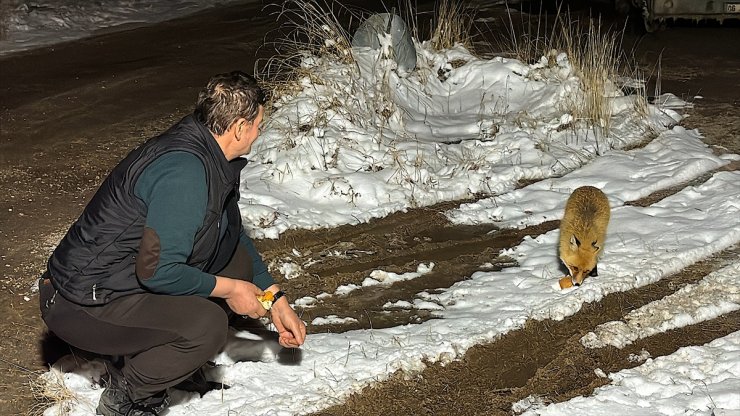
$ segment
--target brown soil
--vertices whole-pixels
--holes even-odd
[[[44,335],[44,326],[38,316],[34,283],[58,239],[79,213],[109,169],[134,146],[163,129],[190,110],[198,89],[212,74],[238,68],[251,69],[264,32],[274,26],[271,17],[253,7],[235,6],[210,10],[197,15],[149,27],[140,27],[38,50],[0,58],[0,184],[4,192],[0,194],[0,302],[1,381],[0,414],[29,414],[35,403],[28,383],[54,359],[67,351],[67,347]],[[739,329],[738,313],[642,340],[624,349],[583,350],[577,339],[603,321],[618,319],[628,311],[670,293],[685,283],[699,279],[739,253],[736,247],[648,287],[609,296],[561,322],[534,322],[491,343],[471,349],[462,360],[444,367],[433,365],[410,381],[400,376],[351,397],[347,403],[327,410],[321,414],[494,414],[507,412],[511,402],[535,393],[556,401],[587,393],[605,381],[593,373],[596,367],[608,372],[632,366],[624,357],[643,348],[655,356],[667,354],[684,345],[697,345]],[[325,291],[331,293],[341,284],[358,283],[375,269],[407,273],[421,263],[435,262],[434,273],[384,289],[359,290],[346,297],[328,297],[318,307],[304,311],[307,322],[312,315],[336,314],[358,318],[358,324],[308,329],[335,331],[421,322],[429,316],[401,313],[380,317],[381,306],[389,300],[410,299],[419,291],[446,288],[490,262],[494,268],[511,266],[512,260],[497,256],[500,250],[517,244],[526,235],[538,235],[557,226],[555,222],[519,231],[502,231],[487,227],[453,227],[440,214],[461,201],[392,215],[366,224],[314,231],[291,231],[272,241],[260,241],[257,245],[269,262],[289,260],[304,265],[304,277],[282,282],[293,298]],[[641,39],[635,56],[645,65],[653,65],[657,54],[663,49],[663,90],[690,97],[702,93],[684,125],[700,129],[719,152],[740,153],[740,115],[737,111],[740,45],[733,41],[740,32],[737,28],[708,28],[677,27]],[[650,204],[666,195],[662,194],[638,203]],[[630,35],[630,44],[639,37]]]

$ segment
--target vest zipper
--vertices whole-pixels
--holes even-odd
[[[229,196],[233,190],[225,193],[220,202],[220,209],[219,216],[217,222],[217,233],[216,248],[213,252],[206,266],[203,270],[208,270],[213,265],[214,261],[218,258],[218,254],[222,238],[221,231],[221,224],[224,213],[225,203]],[[235,189],[238,185],[238,182],[234,187]]]

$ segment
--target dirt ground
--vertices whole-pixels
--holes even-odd
[[[212,74],[239,68],[251,70],[264,32],[275,27],[274,18],[254,7],[234,6],[205,11],[194,16],[147,27],[130,26],[128,30],[0,58],[0,240],[0,345],[0,388],[0,414],[28,414],[38,406],[29,383],[68,348],[46,335],[38,314],[34,282],[44,268],[48,255],[112,166],[134,146],[162,130],[191,110],[197,91]],[[701,344],[740,329],[740,315],[733,313],[711,321],[647,338],[624,349],[584,350],[577,339],[600,323],[622,317],[627,312],[666,295],[737,258],[740,251],[736,246],[650,286],[609,296],[561,322],[532,322],[494,342],[471,349],[462,360],[444,367],[433,365],[409,381],[400,376],[371,388],[320,414],[332,415],[453,414],[508,414],[510,403],[537,392],[554,402],[590,392],[605,381],[594,374],[595,367],[608,372],[634,366],[626,357],[645,348],[653,357],[671,353],[681,346]],[[500,249],[516,245],[526,235],[537,235],[557,227],[555,222],[517,231],[492,231],[494,227],[453,227],[440,214],[460,201],[389,216],[366,224],[314,231],[291,231],[274,240],[256,243],[269,263],[288,258],[304,262],[305,278],[282,282],[293,298],[334,290],[338,285],[361,282],[372,270],[407,271],[424,262],[435,261],[434,273],[384,289],[360,290],[348,296],[327,298],[319,307],[305,312],[305,319],[329,313],[355,317],[359,323],[327,328],[335,331],[413,323],[430,318],[421,314],[380,314],[386,300],[411,299],[417,292],[448,287],[490,261],[494,267],[508,267],[513,261],[497,256]],[[659,33],[642,36],[628,31],[624,44],[645,68],[654,68],[660,58],[660,88],[695,103],[683,125],[699,129],[718,152],[740,153],[740,46],[738,25],[724,27],[678,23]],[[294,249],[303,255],[297,260],[290,254]],[[665,196],[665,192],[645,202],[650,203]]]

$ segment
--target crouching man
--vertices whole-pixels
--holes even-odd
[[[268,314],[257,298],[266,290],[278,295],[269,312],[283,347],[296,348],[303,344],[307,330],[274,282],[251,240],[244,233],[237,204],[240,173],[248,161],[240,157],[249,153],[259,134],[264,112],[264,94],[254,78],[239,71],[214,76],[198,96],[195,112],[134,150],[114,168],[48,260],[48,269],[40,281],[41,316],[51,332],[75,347],[95,353],[123,357],[122,366],[110,369],[110,381],[102,394],[97,410],[101,415],[156,415],[167,407],[167,389],[187,380],[224,347],[228,328],[227,310],[207,298],[223,298],[232,312],[256,318]]]

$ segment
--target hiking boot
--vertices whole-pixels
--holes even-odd
[[[121,373],[114,368],[109,368],[109,379],[107,385],[100,398],[98,406],[96,410],[96,414],[106,416],[152,416],[163,415],[168,405],[168,396],[164,391],[154,396],[134,402],[130,397],[126,388],[126,382]]]
[[[208,362],[197,370],[186,379],[172,388],[188,392],[197,392],[201,397],[209,391],[214,390],[227,389],[231,387],[219,382],[208,380],[206,376],[205,367],[209,367],[210,368],[215,367],[215,363]]]

